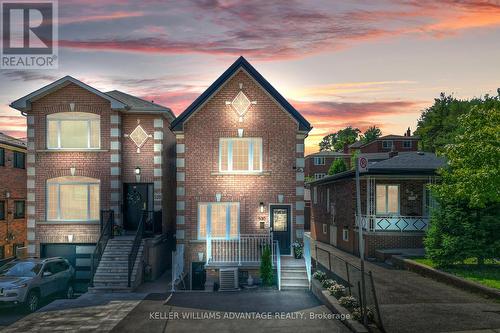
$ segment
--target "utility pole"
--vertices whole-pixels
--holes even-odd
[[[366,290],[365,279],[364,256],[364,249],[363,230],[361,214],[361,205],[360,182],[360,160],[359,155],[356,159],[355,175],[356,177],[356,220],[358,228],[358,240],[360,260],[361,274],[362,304],[363,322],[366,326],[367,323],[366,308]],[[367,163],[366,158],[363,162]]]

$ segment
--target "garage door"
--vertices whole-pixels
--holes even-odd
[[[54,257],[62,257],[67,259],[75,269],[75,285],[74,287],[76,292],[86,292],[87,290],[90,279],[90,274],[91,256],[95,248],[95,244],[41,244],[41,258]]]

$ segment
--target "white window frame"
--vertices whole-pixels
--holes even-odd
[[[207,205],[207,215],[206,219],[207,219],[206,223],[207,229],[205,233],[208,237],[208,231],[211,227],[211,207],[217,205],[226,205],[226,237],[216,237],[210,236],[210,239],[228,240],[235,239],[239,239],[240,235],[240,202],[198,202],[197,209],[197,240],[206,240],[206,237],[202,237],[200,231],[200,220],[201,208],[200,210],[201,205]],[[231,237],[231,233],[227,234],[227,229],[230,225],[231,221],[230,220],[230,208],[232,204],[236,204],[238,209],[237,218],[237,234],[238,235]]]
[[[85,119],[80,117],[69,117],[66,115],[71,115],[73,112],[62,112],[58,113],[51,114],[46,117],[46,146],[48,150],[76,150],[80,149],[91,150],[96,150],[101,149],[101,116],[93,113],[78,112],[79,115],[83,114],[87,114],[94,119]],[[61,121],[78,121],[87,122],[87,147],[65,148],[61,147]],[[99,124],[99,138],[98,147],[91,147],[91,122],[98,120]],[[57,147],[49,147],[49,122],[57,122]]]
[[[314,176],[315,180],[318,180],[323,178],[326,177],[326,173],[315,173]]]
[[[250,138],[220,138],[219,141],[219,172],[227,174],[244,174],[261,173],[263,169],[263,142],[262,138],[256,137],[252,137]],[[232,141],[249,141],[248,170],[233,170],[232,155],[233,154],[232,147]],[[227,166],[227,170],[222,170],[222,142],[228,141],[227,151],[228,149]],[[254,163],[253,148],[256,143],[260,147],[260,152],[259,169],[254,170]]]
[[[392,140],[383,140],[382,143],[382,147],[385,149],[392,149],[392,148],[394,144]]]
[[[343,241],[349,241],[349,229],[348,227],[344,227],[342,231],[342,237]]]
[[[411,149],[412,147],[412,140],[404,140],[402,146],[405,149]],[[408,146],[405,144],[409,144]]]
[[[318,156],[320,157],[314,157],[314,165],[316,166],[321,165],[325,165],[325,157],[324,157]]]
[[[400,198],[400,185],[398,184],[376,184],[375,187],[375,207],[376,215],[379,216],[395,216],[400,215],[400,203],[401,205]],[[397,212],[388,212],[388,201],[389,203],[388,188],[391,186],[396,186],[398,190],[397,201],[398,205]],[[384,186],[385,188],[385,212],[379,212],[377,209],[378,204],[377,203],[377,194],[376,196],[378,186]]]
[[[96,179],[95,181],[82,182],[60,181],[56,181],[57,178],[53,179],[49,179],[46,183],[46,220],[59,222],[63,221],[80,222],[92,222],[99,221],[99,218],[95,220],[90,219],[91,212],[90,211],[90,185],[98,185],[99,190],[98,191],[99,201],[99,205],[101,205],[101,196],[100,180]],[[87,219],[61,219],[61,204],[60,185],[87,185]],[[57,201],[57,219],[49,219],[48,213],[49,209],[49,184],[57,187]],[[53,180],[53,182],[48,182]]]

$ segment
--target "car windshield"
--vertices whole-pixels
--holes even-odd
[[[41,264],[32,262],[10,262],[0,268],[0,276],[24,277],[32,277],[36,276],[39,272],[41,268]]]

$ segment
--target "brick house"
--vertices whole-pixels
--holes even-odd
[[[16,249],[24,247],[26,243],[26,211],[25,207],[26,203],[26,142],[0,133],[0,259],[12,257],[16,255]]]
[[[397,153],[391,158],[369,164],[368,172],[360,174],[362,220],[364,227],[365,255],[369,257],[376,257],[376,250],[383,249],[422,248],[423,237],[428,226],[429,216],[429,210],[433,203],[426,185],[436,181],[436,170],[444,165],[444,161],[431,153],[413,152]],[[358,254],[358,231],[355,225],[356,205],[356,196],[355,173],[352,169],[345,172],[329,176],[310,183],[312,207],[311,216],[311,236],[319,241],[330,244],[350,253]]]
[[[113,211],[113,225],[122,226],[125,231],[132,234],[138,229],[143,209],[154,213],[163,233],[174,227],[175,151],[175,138],[168,128],[174,117],[170,109],[118,91],[102,92],[71,77],[67,76],[12,102],[11,106],[27,117],[27,237],[29,254],[43,257],[66,256],[76,268],[76,278],[83,286],[91,279],[90,259],[95,250],[95,244],[102,239],[101,230],[105,222],[101,217],[100,211]]]
[[[388,155],[391,151],[406,152],[411,152],[418,151],[418,146],[420,139],[418,136],[411,135],[411,131],[409,127],[403,135],[388,135],[382,136],[368,143],[363,143],[362,141],[358,141],[348,146],[345,152],[352,154],[357,151],[371,160],[381,160],[389,157]]]
[[[350,159],[351,155],[347,153],[336,152],[332,151],[321,151],[305,156],[305,175],[306,179],[312,179],[316,180],[320,179],[324,177],[328,174],[330,167],[335,160],[340,158],[344,160],[348,168],[350,167]]]
[[[199,288],[200,266],[208,269],[207,289],[215,282],[221,268],[238,267],[241,274],[256,274],[263,245],[268,244],[276,251],[274,246],[278,246],[282,255],[290,255],[292,241],[303,239],[304,213],[304,141],[312,126],[241,56],[174,121],[171,127],[177,139],[177,246],[184,248],[184,271],[188,274],[193,288]]]

